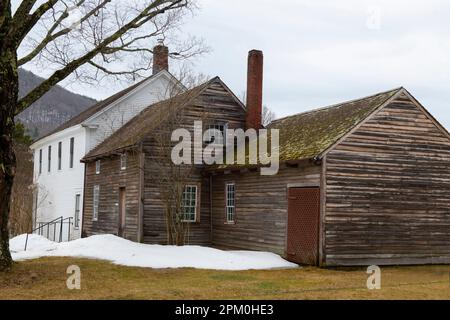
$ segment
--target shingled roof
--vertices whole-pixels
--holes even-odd
[[[383,105],[396,94],[402,90],[402,87],[392,90],[376,94],[371,96],[297,114],[274,121],[267,129],[280,129],[280,161],[298,160],[315,158],[332,146],[376,110]],[[148,134],[167,117],[167,107],[172,106],[180,108],[186,105],[193,99],[201,94],[211,83],[221,80],[217,77],[208,82],[175,97],[155,104],[147,108],[130,121],[124,126],[85,156],[82,161],[89,161],[102,156],[118,152],[134,146]],[[221,165],[214,168],[221,169],[235,165]]]
[[[280,161],[294,160],[311,159],[321,154],[333,145],[376,110],[384,104],[403,88],[396,89],[384,92],[360,99],[342,103],[294,115],[274,121],[269,127],[269,129],[280,129]]]
[[[144,82],[151,78],[151,76],[115,94],[110,97],[95,104],[85,110],[76,116],[72,118],[55,129],[47,134],[39,138],[36,142],[54,134],[58,132],[80,124],[102,110],[108,106],[112,103],[118,100],[126,95],[133,90],[138,87]]]
[[[148,107],[142,111],[98,146],[88,153],[81,161],[88,161],[98,157],[111,154],[116,153],[134,146],[142,140],[163,121],[169,116],[168,111],[170,107],[172,113],[178,108],[182,108],[202,93],[208,86],[217,81],[221,82],[220,78],[216,77],[201,85],[186,91],[170,99],[159,102]]]

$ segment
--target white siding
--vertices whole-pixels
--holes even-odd
[[[34,152],[34,182],[38,190],[38,197],[36,215],[36,222],[49,222],[61,216],[65,217],[75,217],[75,200],[76,194],[81,194],[81,212],[83,212],[84,182],[84,165],[80,161],[87,153],[121,127],[145,108],[156,102],[169,97],[174,87],[173,79],[167,72],[163,71],[136,91],[115,104],[110,105],[102,112],[89,119],[84,123],[58,132],[35,143],[31,147]],[[69,168],[70,158],[70,141],[71,137],[75,138],[74,162],[73,168]],[[81,238],[82,213],[80,219],[80,228],[77,230],[71,229],[71,239]],[[62,142],[62,169],[58,170],[58,142]],[[48,145],[52,145],[52,154],[51,173],[48,172]],[[39,149],[43,149],[42,173],[39,174]],[[67,241],[67,231],[63,236]]]
[[[132,94],[124,100],[120,102],[96,117],[87,121],[85,124],[89,126],[88,143],[87,147],[89,151],[97,146],[113,133],[120,128],[135,116],[147,107],[157,102],[165,99],[171,96],[172,87],[169,85],[168,78],[161,76],[143,87],[138,91]]]
[[[76,194],[81,194],[81,200],[80,208],[82,211],[83,203],[84,165],[79,160],[85,155],[86,149],[86,138],[85,129],[80,126],[68,129],[52,136],[51,139],[47,139],[35,149],[35,159],[34,182],[37,186],[38,192],[37,222],[48,222],[62,216],[66,218],[75,216],[75,198]],[[74,149],[74,161],[73,168],[69,168],[70,162],[70,140],[73,136],[75,140]],[[62,142],[62,163],[61,170],[58,170],[58,160],[57,151],[59,142]],[[48,173],[48,162],[47,151],[50,144],[52,147],[51,171]],[[39,175],[39,150],[43,149],[42,174]],[[80,230],[74,233],[72,229],[70,238],[79,238],[81,235]],[[67,227],[65,227],[64,238],[67,239]],[[82,216],[79,221],[82,223]]]

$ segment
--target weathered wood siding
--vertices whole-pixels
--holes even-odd
[[[126,170],[120,170],[120,157],[116,156],[109,158],[105,158],[101,160],[101,169],[100,174],[96,174],[96,169],[95,162],[90,162],[86,164],[86,180],[84,201],[83,236],[89,236],[99,234],[118,234],[119,220],[119,190],[122,186],[126,188],[126,215],[125,238],[134,241],[139,241],[139,236],[138,232],[139,226],[139,154],[135,153],[128,153]],[[98,221],[93,221],[92,217],[93,211],[93,192],[95,184],[100,186]]]
[[[237,173],[218,175],[213,176],[213,226],[212,230],[213,238],[213,245],[220,247],[236,249],[270,251],[283,255],[285,254],[287,227],[287,210],[288,206],[287,191],[289,186],[295,187],[320,186],[321,166],[310,165],[296,168],[280,168],[279,174],[272,176],[263,176],[258,172]],[[236,208],[235,217],[235,224],[227,224],[225,206],[225,185],[231,182],[235,183]]]
[[[227,123],[229,128],[245,128],[245,110],[236,101],[230,93],[220,83],[212,83],[202,94],[183,110],[183,119],[180,123],[180,128],[185,128],[193,132],[194,120],[203,120],[205,125],[210,122],[218,121]],[[158,160],[158,152],[154,152],[158,146],[153,137],[149,136],[144,140],[143,148],[145,155],[145,172],[143,197],[144,211],[144,242],[148,243],[167,244],[167,234],[163,203],[161,199],[158,175],[158,171],[161,167],[155,164]],[[201,168],[197,168],[189,179],[189,183],[201,185],[201,192],[200,215],[198,223],[191,223],[187,241],[189,244],[202,245],[207,245],[211,244],[211,230],[210,197],[209,177],[202,175]]]
[[[410,99],[403,95],[381,110],[341,143],[326,156],[326,186],[325,251],[327,265],[345,265],[450,263],[450,140]]]

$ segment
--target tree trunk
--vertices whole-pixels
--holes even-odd
[[[16,162],[15,155],[13,149],[13,141],[12,139],[15,127],[14,118],[15,111],[18,100],[18,83],[17,60],[17,55],[14,44],[9,43],[7,36],[8,30],[8,25],[11,19],[11,11],[10,7],[2,7],[0,11],[0,20],[3,20],[0,29],[0,271],[5,271],[10,269],[13,261],[9,249],[9,230],[8,225],[13,182],[15,174]]]

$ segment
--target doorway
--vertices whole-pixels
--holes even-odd
[[[119,190],[119,219],[118,232],[118,236],[124,238],[125,236],[126,216],[126,188],[122,186]]]
[[[288,188],[288,219],[287,242],[287,250],[286,254],[289,261],[299,264],[306,265],[318,265],[319,255],[319,227],[320,205],[320,188]]]

